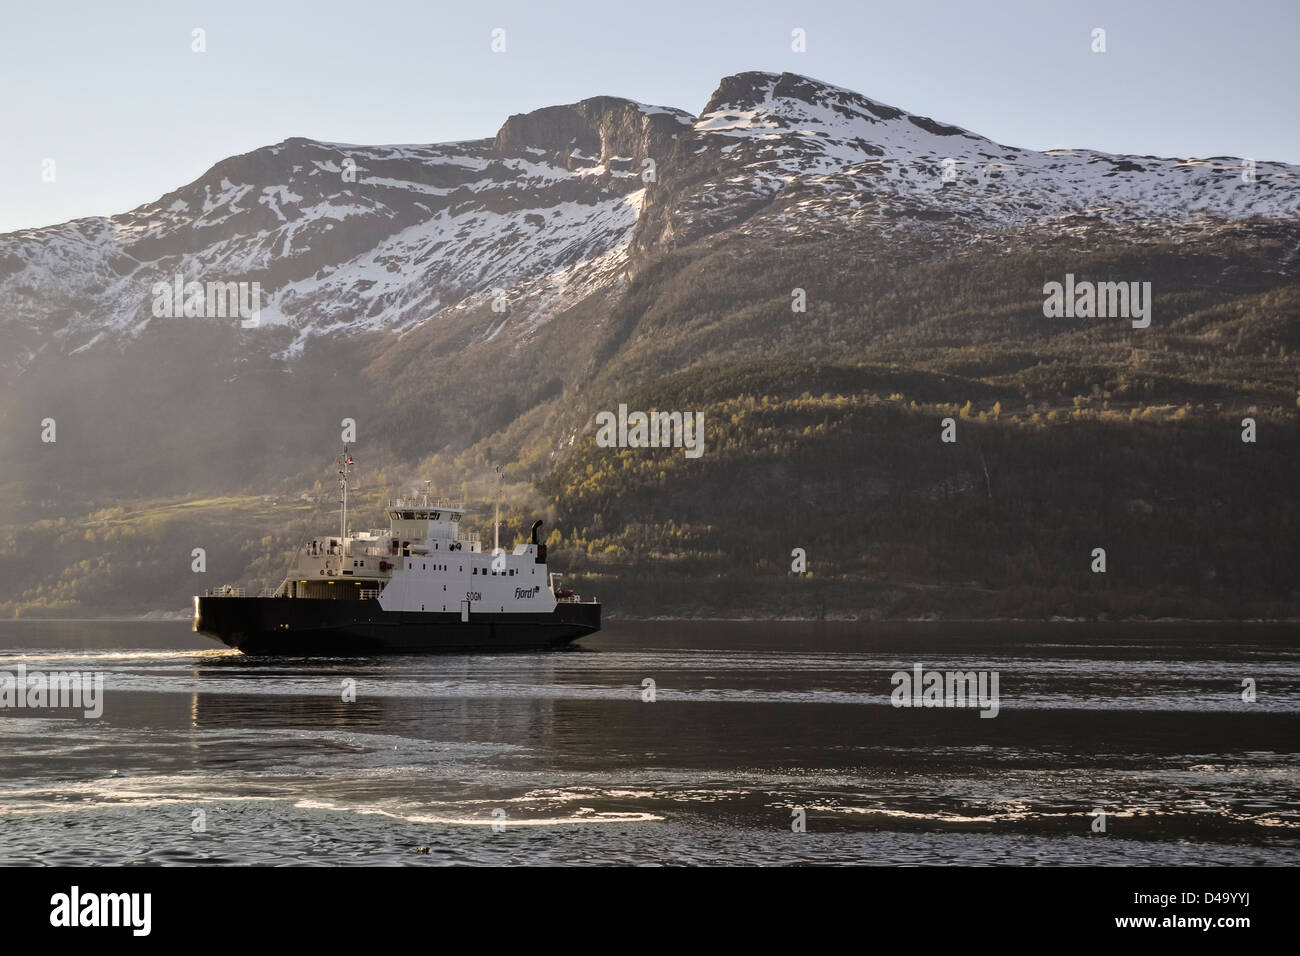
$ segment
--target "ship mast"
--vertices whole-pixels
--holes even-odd
[[[339,467],[339,483],[341,491],[340,542],[341,554],[345,552],[347,533],[347,501],[349,466],[354,463],[352,457],[348,454],[346,444],[343,453],[337,460]]]
[[[493,554],[495,555],[500,552],[499,541],[500,507],[501,488],[504,478],[504,467],[498,464],[496,471],[498,479],[497,486],[495,510],[494,533],[494,545]]]

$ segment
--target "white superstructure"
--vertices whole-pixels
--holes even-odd
[[[457,534],[463,510],[449,505],[433,506],[400,502],[390,505],[389,516],[392,523],[390,548],[397,544],[400,555],[387,586],[378,597],[384,611],[461,611],[463,615],[477,612],[506,613],[550,613],[557,603],[548,577],[544,546],[535,541],[515,546],[513,552],[483,553],[476,536]]]
[[[389,530],[351,533],[344,537],[316,537],[305,543],[279,592],[290,597],[342,597],[377,598],[384,611],[489,612],[549,613],[557,603],[546,564],[545,546],[535,540],[515,546],[512,552],[483,552],[478,534],[462,532],[463,505],[426,495],[388,500]]]

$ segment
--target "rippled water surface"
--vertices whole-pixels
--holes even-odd
[[[90,720],[78,711],[0,708],[0,864],[186,863],[392,864],[483,863],[1300,864],[1300,654],[1295,627],[1252,625],[613,623],[577,647],[550,653],[389,658],[257,659],[222,649],[178,624],[0,622],[0,671],[102,673],[106,691],[102,717]],[[997,672],[998,716],[982,719],[977,708],[893,708],[891,674],[926,669]],[[1105,833],[1094,832],[1095,810],[1106,810]],[[1242,701],[1244,679],[1254,681],[1256,700]],[[345,700],[345,681],[355,681],[355,700]],[[791,830],[799,810],[807,832]]]

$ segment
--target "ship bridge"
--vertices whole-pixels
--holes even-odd
[[[432,497],[425,494],[407,498],[393,498],[388,501],[387,512],[390,522],[391,550],[396,555],[426,554],[435,551],[456,551],[461,550],[478,553],[482,548],[478,534],[460,532],[460,523],[466,511],[463,503],[446,498]]]
[[[461,531],[460,523],[466,511],[462,502],[424,494],[418,496],[389,498],[386,509],[391,528],[312,538],[302,546],[285,580],[276,592],[276,596],[355,599],[375,598],[406,559],[420,559],[451,554],[482,553],[482,546],[479,534]]]

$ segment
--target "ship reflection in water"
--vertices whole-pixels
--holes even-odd
[[[1300,656],[1283,628],[1119,625],[615,624],[570,650],[535,653],[316,659],[256,658],[205,646],[181,625],[6,623],[1,668],[103,671],[108,699],[100,721],[60,712],[1,711],[0,863],[445,863],[1205,863],[1293,865],[1300,861]],[[891,706],[892,674],[925,671],[998,673],[1001,703],[993,720],[974,709]],[[1242,677],[1258,682],[1257,700],[1242,701]],[[1093,833],[1094,809],[1107,810],[1106,834]]]

